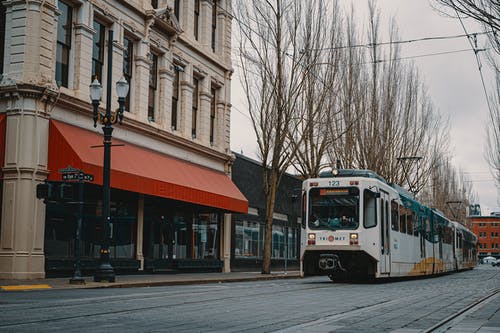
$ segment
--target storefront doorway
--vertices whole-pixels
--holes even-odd
[[[146,270],[159,271],[194,270],[200,269],[218,270],[223,266],[220,257],[220,241],[222,212],[213,211],[209,208],[156,197],[146,197],[144,201],[144,234],[143,243],[144,265]]]

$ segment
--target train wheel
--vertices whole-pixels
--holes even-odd
[[[331,281],[333,282],[334,280],[334,275],[333,274],[329,274],[328,276]]]

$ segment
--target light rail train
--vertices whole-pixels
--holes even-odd
[[[334,170],[321,173],[320,177],[304,180],[302,188],[302,225],[303,231],[300,268],[302,276],[325,275],[332,279],[381,278],[402,277],[437,274],[475,268],[477,264],[477,238],[471,231],[461,224],[450,220],[440,212],[419,203],[405,190],[396,185],[390,185],[380,176],[370,170]]]

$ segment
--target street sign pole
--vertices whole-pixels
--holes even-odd
[[[82,228],[83,216],[84,194],[84,186],[85,182],[92,182],[94,179],[93,175],[84,173],[83,171],[77,168],[74,168],[69,165],[65,168],[59,169],[59,173],[62,174],[62,180],[66,182],[76,182],[78,185],[78,200],[79,210],[77,219],[77,223],[75,235],[75,268],[73,277],[70,280],[70,284],[85,284],[85,281],[81,273],[81,263],[82,241]]]
[[[75,251],[76,259],[74,275],[70,280],[70,284],[85,284],[85,281],[81,274],[81,251],[82,227],[83,211],[84,189],[84,181],[82,180],[78,182],[79,202],[78,201],[79,207],[79,212],[77,221],[76,236],[76,246]]]

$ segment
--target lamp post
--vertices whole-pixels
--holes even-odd
[[[110,174],[111,142],[113,129],[112,125],[117,122],[122,123],[125,99],[129,90],[129,83],[122,77],[116,84],[116,89],[118,97],[119,107],[117,111],[111,113],[111,93],[112,71],[113,31],[109,30],[108,49],[107,80],[106,108],[104,114],[98,109],[102,95],[102,86],[96,78],[90,86],[90,97],[92,101],[94,126],[96,128],[98,121],[102,126],[104,137],[103,143],[104,151],[103,174],[103,238],[101,244],[99,266],[94,275],[94,281],[99,282],[103,281],[114,282],[115,278],[114,270],[110,262],[109,248],[110,238]]]

